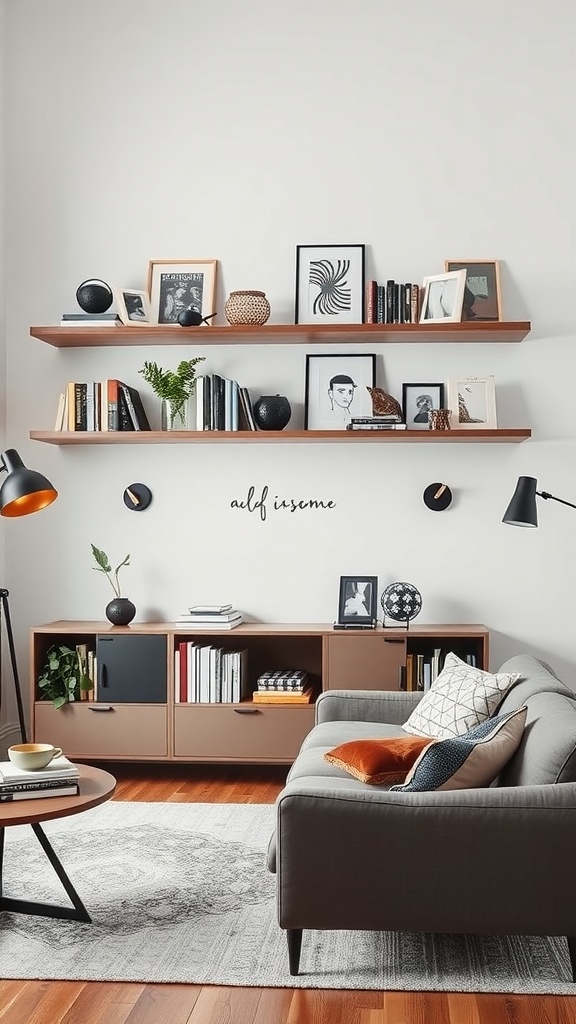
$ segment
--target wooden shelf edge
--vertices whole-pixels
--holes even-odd
[[[72,432],[30,431],[30,439],[59,446],[158,444],[300,443],[387,443],[391,444],[414,443],[520,443],[531,438],[531,430],[526,428],[500,428],[494,429],[431,431],[416,430],[408,431],[268,431],[245,432],[207,431],[202,432],[160,431],[125,432],[118,431],[102,432]]]
[[[199,328],[184,328],[177,326],[155,325],[132,327],[120,326],[80,328],[76,327],[34,326],[29,328],[30,336],[58,348],[77,347],[208,345],[300,344],[349,343],[483,343],[521,342],[531,331],[530,321],[498,322],[470,322],[446,324],[366,324],[350,325],[340,324],[318,325],[290,324],[267,324],[260,326],[235,326],[217,325]]]

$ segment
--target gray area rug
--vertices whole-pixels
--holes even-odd
[[[276,925],[275,879],[265,868],[265,852],[274,822],[274,808],[269,805],[111,802],[74,817],[46,823],[45,830],[93,920],[91,925],[8,913],[0,914],[0,974],[5,978],[165,982],[270,987],[576,994],[570,979],[567,949],[564,939],[443,936],[363,932],[304,932],[300,977],[289,976],[285,935]],[[66,897],[29,826],[6,829],[4,895],[66,903]]]

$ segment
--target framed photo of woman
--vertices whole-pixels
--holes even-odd
[[[457,271],[425,277],[423,283],[423,294],[420,319],[420,323],[448,323],[461,321],[466,274],[466,270],[462,269]]]

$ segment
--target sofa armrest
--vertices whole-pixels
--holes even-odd
[[[316,724],[332,721],[358,721],[375,722],[402,725],[410,715],[421,698],[423,693],[398,691],[349,690],[330,690],[322,693],[316,703]]]

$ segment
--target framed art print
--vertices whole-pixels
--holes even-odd
[[[452,271],[465,269],[466,275],[462,314],[462,321],[502,321],[500,278],[500,264],[498,260],[445,260],[445,271]]]
[[[377,617],[377,576],[342,576],[340,578],[338,620],[339,624],[361,625],[373,623]]]
[[[448,323],[461,321],[466,274],[465,269],[442,274],[425,277],[423,283],[423,295],[421,308],[420,323]]]
[[[364,322],[365,278],[365,245],[298,245],[296,249],[296,275],[295,324],[360,324]]]
[[[493,375],[485,377],[450,377],[448,381],[448,406],[452,412],[451,423],[451,428],[464,430],[481,429],[495,429],[497,425],[495,394],[495,383]]]
[[[153,319],[153,323],[178,325],[178,317],[185,309],[191,309],[201,313],[204,318],[214,313],[215,305],[217,260],[191,260],[182,261],[160,260],[149,261],[148,285]]]
[[[305,411],[305,429],[314,430],[344,430],[351,422],[353,417],[372,416],[372,399],[368,388],[375,387],[376,354],[306,355]]]
[[[127,326],[136,326],[139,324],[152,324],[151,311],[149,297],[147,292],[128,289],[115,289],[115,297],[118,310],[118,315],[123,324]]]
[[[403,418],[409,430],[420,429],[429,429],[429,415],[432,410],[443,408],[444,400],[444,383],[402,383],[402,402]]]

